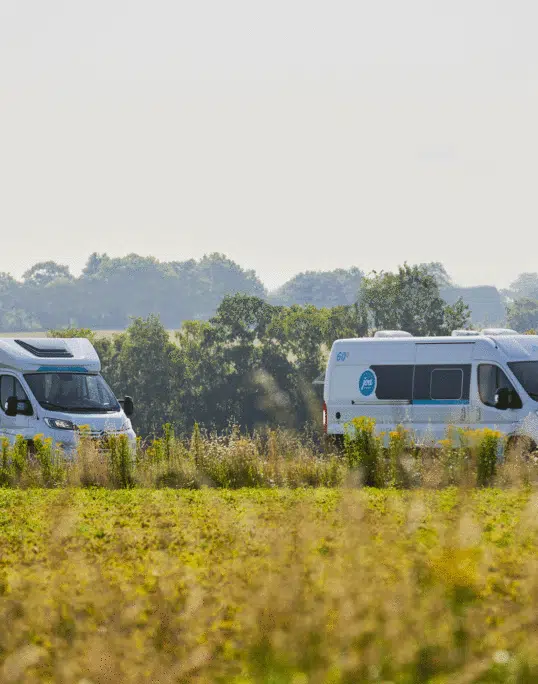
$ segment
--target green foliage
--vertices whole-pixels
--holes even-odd
[[[133,483],[133,457],[130,452],[129,443],[126,435],[121,435],[117,436],[111,436],[106,439],[105,443],[105,447],[108,457],[108,463],[111,486],[119,488],[125,488],[130,487]]]
[[[434,278],[439,288],[446,288],[454,286],[453,280],[447,271],[444,265],[440,262],[420,263],[418,266]]]
[[[28,443],[21,435],[17,435],[13,447],[11,457],[11,462],[14,475],[19,481],[27,469],[28,465]]]
[[[362,281],[360,297],[360,308],[375,329],[401,329],[418,336],[436,335],[445,334],[449,326],[461,327],[466,325],[469,317],[468,310],[462,301],[451,307],[446,306],[439,293],[439,287],[435,277],[429,273],[425,266],[411,266],[405,264],[398,268],[397,273],[381,273],[366,277]]]
[[[50,261],[37,263],[25,273],[20,283],[7,274],[0,274],[0,330],[12,331],[82,327],[97,329],[124,329],[132,318],[144,317],[158,313],[167,327],[175,328],[187,319],[207,319],[212,316],[225,295],[242,292],[261,297],[266,295],[264,287],[252,270],[245,270],[222,254],[209,254],[198,261],[172,262],[161,262],[154,258],[130,254],[121,258],[112,258],[105,254],[92,253],[80,277],[74,278],[66,267]]]
[[[505,449],[504,436],[492,430],[466,430],[448,427],[447,436],[433,449],[419,448],[413,443],[412,434],[401,426],[387,435],[376,435],[374,420],[367,418],[357,418],[346,425],[343,454],[333,445],[315,442],[310,434],[263,428],[250,434],[241,432],[238,426],[221,435],[202,430],[196,423],[189,438],[177,437],[170,423],[164,426],[162,436],[131,449],[125,435],[111,436],[103,440],[92,440],[88,427],[81,427],[79,445],[75,453],[65,456],[59,448],[53,448],[50,440],[39,436],[27,442],[20,435],[11,446],[6,438],[0,444],[0,487],[29,487],[98,486],[116,489],[136,487],[174,487],[196,489],[205,486],[232,489],[244,487],[337,487],[346,482],[351,486],[358,484],[393,489],[512,486],[538,484],[538,463],[529,451],[531,445],[520,442],[517,448],[508,449],[501,463],[497,459]]]
[[[42,288],[47,286],[56,281],[62,280],[69,281],[73,279],[67,266],[58,264],[54,261],[38,262],[25,272],[22,277],[25,284],[32,288]]]
[[[51,438],[43,439],[41,434],[33,438],[33,448],[32,453],[36,460],[41,472],[41,481],[43,486],[48,487],[52,486],[57,483],[57,477],[61,474],[61,469],[57,467]]]
[[[389,433],[389,441],[385,456],[385,471],[383,479],[386,487],[402,488],[411,486],[411,479],[404,465],[404,461],[411,459],[412,445],[412,441],[409,431],[398,425],[397,429]]]
[[[90,255],[80,277],[72,277],[67,267],[51,261],[37,263],[28,270],[20,281],[5,273],[0,274],[0,330],[9,331],[74,328],[109,329],[125,329],[132,318],[145,318],[151,314],[159,315],[165,327],[176,329],[187,320],[209,320],[216,312],[224,297],[243,294],[266,300],[269,304],[283,306],[313,306],[319,309],[352,309],[357,302],[358,294],[364,283],[361,271],[355,267],[327,272],[306,272],[298,274],[276,291],[268,294],[253,270],[245,270],[222,254],[214,253],[197,260],[162,262],[155,258],[131,254],[118,258],[94,252]],[[470,288],[456,288],[439,261],[414,267],[431,278],[451,306],[461,297],[472,309],[473,322],[503,323],[504,311],[499,293],[494,287]],[[511,298],[534,297],[532,288],[517,287],[508,293]],[[363,318],[352,323],[354,334],[367,334]]]
[[[513,299],[527,299],[538,300],[538,273],[532,273],[526,272],[519,275],[514,282],[512,282],[509,288],[509,293]]]
[[[442,331],[447,335],[450,335],[453,330],[469,329],[470,320],[470,310],[460,297],[454,304],[450,305],[447,304],[444,308],[444,323]]]
[[[337,489],[204,491],[140,490],[109,491],[93,487],[89,489],[8,491],[0,488],[0,620],[9,627],[0,632],[0,674],[5,682],[229,682],[248,684],[263,682],[392,682],[396,684],[456,682],[534,682],[538,676],[536,612],[538,606],[536,496],[527,489],[425,492]]]
[[[92,344],[96,345],[96,337],[95,332],[88,328],[67,327],[67,328],[47,330],[47,337],[54,338],[87,338]]]
[[[161,429],[162,425],[171,421],[171,404],[179,374],[182,369],[180,361],[175,357],[175,347],[170,341],[166,331],[156,316],[149,316],[147,320],[135,319],[122,339],[115,363],[117,364],[116,374],[113,380],[113,386],[118,396],[129,395],[137,399],[135,425],[142,435],[152,434]]]
[[[160,434],[162,423],[169,423],[178,435],[190,434],[196,421],[204,429],[222,431],[235,423],[248,432],[262,426],[301,429],[308,425],[320,431],[321,396],[311,383],[322,374],[334,339],[369,335],[375,327],[401,327],[417,334],[443,334],[468,325],[468,310],[461,299],[448,306],[439,297],[438,283],[442,270],[438,263],[418,267],[402,266],[396,273],[361,279],[360,301],[328,308],[305,305],[278,306],[268,303],[252,272],[242,270],[222,255],[214,254],[197,261],[163,263],[154,258],[131,254],[118,259],[94,252],[80,278],[70,280],[59,276],[41,287],[25,285],[4,274],[0,276],[0,316],[4,300],[12,307],[18,302],[25,308],[38,307],[42,321],[50,325],[49,336],[87,337],[93,342],[101,360],[103,375],[119,399],[128,393],[135,399],[134,429],[144,439]],[[111,337],[100,336],[91,328],[81,326],[80,311],[97,328],[135,314],[126,330]],[[182,320],[177,314],[177,302],[188,302],[193,316],[210,320],[186,320],[172,342],[164,325]],[[214,316],[199,297],[201,289],[211,293]],[[332,274],[336,279],[359,278],[359,271]],[[64,315],[59,328],[56,304],[61,301]],[[53,265],[48,265],[44,273],[54,273]],[[36,268],[31,277],[38,277],[42,270]],[[162,311],[163,319],[150,312]],[[14,315],[13,307],[5,315]]]
[[[353,419],[345,425],[344,442],[344,451],[348,465],[352,469],[360,469],[364,486],[376,487],[383,484],[383,467],[382,460],[383,456],[382,439],[375,434],[375,420],[367,417],[358,417]]]
[[[309,305],[319,308],[329,308],[352,305],[356,301],[363,274],[357,267],[348,270],[338,269],[331,271],[308,271],[300,273],[293,277],[269,296],[269,301],[273,304],[288,306],[298,305],[303,306]]]
[[[508,324],[513,328],[519,331],[526,331],[530,329],[534,329],[538,327],[538,299],[523,298],[515,300],[507,309],[507,316]]]
[[[490,486],[494,480],[499,451],[504,447],[504,436],[500,432],[488,429],[480,431],[478,448],[477,449],[477,482],[478,486]]]

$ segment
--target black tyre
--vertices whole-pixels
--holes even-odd
[[[537,447],[536,441],[527,436],[521,435],[510,435],[507,441],[506,452],[515,452],[520,453],[527,461],[529,458],[531,453],[535,451]]]

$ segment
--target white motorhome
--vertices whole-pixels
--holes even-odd
[[[525,436],[538,444],[538,336],[517,334],[514,330],[488,329],[479,332],[455,331],[448,337],[414,337],[403,331],[380,331],[372,338],[340,339],[333,343],[327,366],[324,383],[323,419],[325,433],[343,436],[346,423],[355,417],[364,416],[375,418],[377,432],[393,431],[399,424],[410,429],[419,443],[434,443],[445,436],[447,425],[472,428],[493,428],[511,437]]]
[[[77,446],[79,426],[88,426],[92,437],[100,438],[108,434],[126,434],[132,446],[137,442],[129,417],[133,410],[132,398],[126,396],[122,406],[100,374],[101,364],[95,349],[88,339],[78,338],[32,338],[14,339],[0,338],[0,437],[7,437],[12,443],[19,434],[29,441],[39,433],[70,452]]]

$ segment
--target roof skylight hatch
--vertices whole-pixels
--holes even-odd
[[[16,339],[15,343],[34,356],[40,358],[73,358],[73,354],[68,349],[64,341],[55,339],[46,340],[32,340],[32,342],[26,340]]]

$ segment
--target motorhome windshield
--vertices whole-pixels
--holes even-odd
[[[529,396],[533,399],[538,400],[538,361],[523,361],[521,362],[509,362],[508,365]]]
[[[115,412],[120,410],[120,405],[101,375],[95,374],[60,372],[42,372],[25,374],[25,378],[36,399],[44,409],[55,411],[88,413]]]

